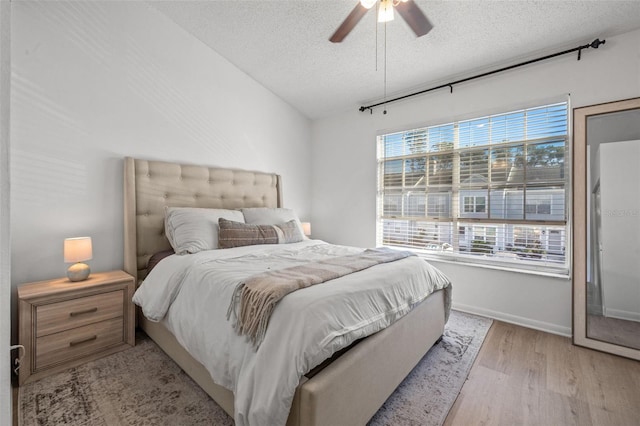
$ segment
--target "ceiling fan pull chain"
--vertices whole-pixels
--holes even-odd
[[[387,22],[384,22],[384,100],[386,103],[387,93]],[[388,114],[387,113],[386,105],[383,112],[384,115]]]
[[[375,27],[375,70],[377,73],[378,69],[378,26],[377,19],[375,19],[373,20]]]

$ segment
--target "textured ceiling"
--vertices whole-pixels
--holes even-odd
[[[385,30],[383,24],[376,25],[375,10],[371,10],[341,44],[333,44],[327,40],[359,0],[329,1],[325,0],[219,1],[219,0],[148,1],[155,8],[311,119],[321,118],[381,99],[384,93],[384,60]],[[632,1],[430,1],[416,0],[435,28],[424,37],[416,38],[399,16],[386,27],[386,64],[387,94],[401,94],[411,90],[425,88],[482,70],[492,69],[525,59],[590,42],[597,37],[604,38],[640,28],[640,0]]]

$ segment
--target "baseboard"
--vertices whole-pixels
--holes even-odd
[[[572,331],[570,327],[566,327],[555,324],[540,321],[492,310],[457,303],[453,303],[452,306],[453,309],[468,313],[487,317],[509,323],[546,332],[566,337],[572,337]]]
[[[605,316],[625,320],[632,321],[636,321],[636,322],[640,321],[640,313],[613,309],[607,308],[605,306]]]

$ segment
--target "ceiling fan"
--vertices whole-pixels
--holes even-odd
[[[394,19],[393,14],[394,8],[401,16],[418,37],[425,35],[434,27],[413,0],[379,0],[378,15],[378,22],[386,22]],[[360,0],[359,2],[331,37],[330,41],[334,43],[342,42],[345,38],[367,12],[371,8],[378,2],[378,0]]]

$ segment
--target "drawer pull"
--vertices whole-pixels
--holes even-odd
[[[71,347],[84,343],[95,340],[97,339],[97,335],[93,335],[93,336],[82,339],[71,341],[69,344]]]
[[[98,308],[97,307],[93,307],[95,308],[92,308],[80,311],[72,312],[69,315],[72,317],[80,315],[85,314],[96,312],[97,312]]]

